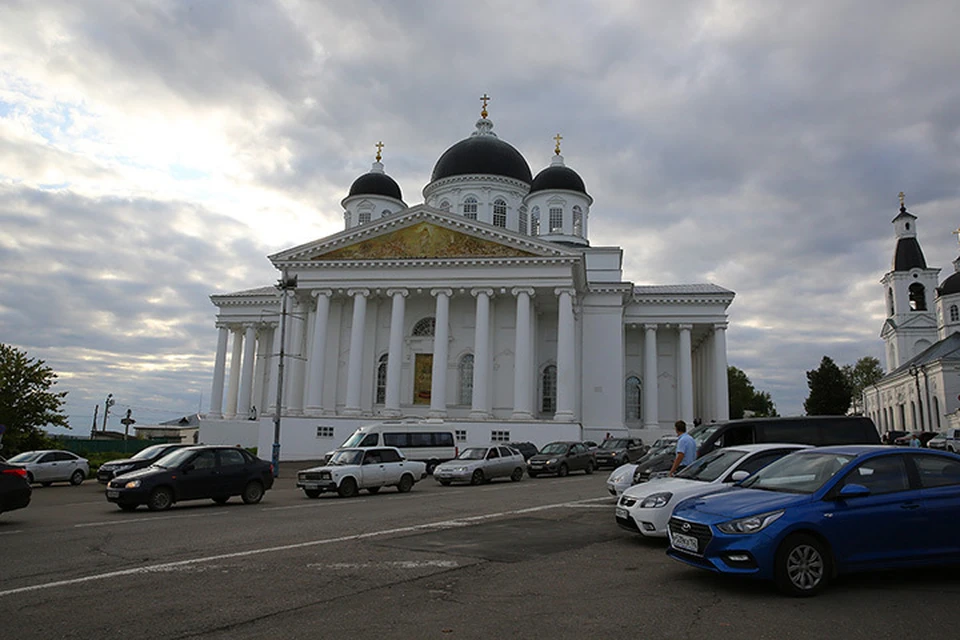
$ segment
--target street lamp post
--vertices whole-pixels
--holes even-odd
[[[922,401],[919,383],[919,368],[915,365],[911,365],[909,370],[914,379],[915,383],[917,398],[917,403],[922,405],[917,407],[916,408],[914,414],[914,426],[917,427],[919,421],[919,431],[924,431],[924,423]]]
[[[272,451],[272,463],[274,477],[279,477],[281,411],[283,392],[284,358],[284,351],[286,330],[287,300],[287,291],[295,290],[297,286],[297,276],[288,277],[285,270],[276,286],[281,292],[280,335],[280,339],[277,384],[277,392],[274,416],[274,437]]]
[[[106,431],[107,427],[107,421],[111,407],[115,404],[115,400],[113,398],[112,393],[109,393],[105,401],[105,408],[103,416],[103,422],[102,431]]]

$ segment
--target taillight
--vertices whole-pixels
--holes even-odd
[[[1,472],[0,473],[4,474],[15,475],[25,479],[27,476],[27,470],[23,468],[14,468],[10,469],[6,469]]]
[[[459,457],[459,447],[457,446],[455,446],[455,458],[458,457]]]

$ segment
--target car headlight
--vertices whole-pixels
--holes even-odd
[[[140,487],[141,483],[142,482],[138,479],[136,480],[131,480],[125,483],[124,486],[125,489],[132,489]]]
[[[658,493],[652,494],[643,499],[640,504],[640,508],[661,508],[667,505],[672,497],[672,493],[668,492],[662,492]]]
[[[553,458],[555,459],[550,459],[546,461],[546,464],[553,464],[557,463],[557,459]]]
[[[465,466],[461,466],[457,467],[454,467],[452,471],[456,473],[463,473],[467,471],[467,467]]]
[[[734,520],[719,524],[717,528],[721,531],[728,534],[751,534],[761,531],[781,517],[784,513],[784,510],[780,510]]]
[[[632,507],[638,501],[634,498],[625,494],[620,498],[619,503],[620,505],[626,507]]]

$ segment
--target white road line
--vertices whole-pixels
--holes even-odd
[[[606,504],[586,504],[570,505],[571,508],[596,509],[609,509],[616,504],[611,502]]]
[[[0,532],[0,535],[9,535],[21,533],[25,530],[12,530],[14,531],[10,531]]]
[[[177,515],[169,516],[160,516],[128,519],[79,524],[73,525],[76,528],[80,528],[106,526],[120,525],[132,523],[145,522],[151,522],[159,520],[166,520],[216,516],[221,515],[225,515],[226,511],[218,511],[209,513]]]
[[[263,548],[145,566],[70,579],[33,585],[0,591],[0,597],[64,586],[68,586],[112,578],[169,571],[174,568],[228,559],[241,558],[331,544],[434,529],[446,529],[469,526],[475,523],[506,516],[532,513],[559,508],[571,507],[608,498],[604,497],[499,512],[378,531]]]

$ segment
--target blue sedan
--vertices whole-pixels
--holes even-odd
[[[930,450],[866,446],[836,446],[799,451],[778,460],[728,491],[680,502],[668,524],[669,556],[688,564],[721,573],[745,575],[774,581],[783,592],[797,596],[812,596],[824,589],[835,575],[850,572],[960,562],[960,540],[954,525],[960,518],[960,455]]]

